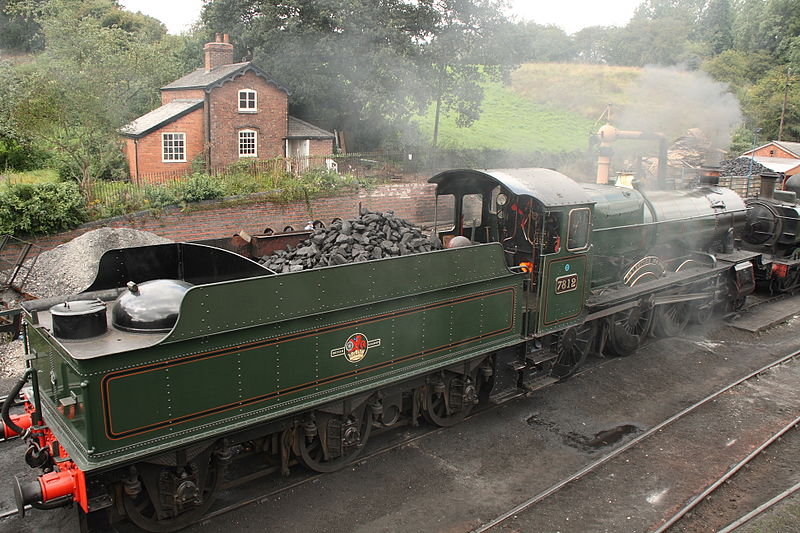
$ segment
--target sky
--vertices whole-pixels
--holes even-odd
[[[510,0],[510,14],[515,16],[520,20],[531,20],[540,24],[552,24],[560,27],[570,34],[589,26],[624,26],[630,19],[634,10],[643,0],[617,0],[604,2],[596,0]],[[198,19],[203,0],[121,0],[121,4],[130,11],[139,11],[162,21],[167,27],[169,32],[175,34],[188,30],[192,23]]]

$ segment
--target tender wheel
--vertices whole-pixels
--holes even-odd
[[[176,531],[186,527],[200,518],[207,512],[216,497],[224,476],[224,463],[214,454],[203,454],[180,469],[148,463],[142,463],[136,466],[135,474],[124,480],[123,505],[129,519],[137,526],[143,530],[160,533]],[[198,465],[202,461],[207,463],[203,466]]]
[[[478,382],[475,375],[466,376],[449,372],[445,372],[440,381],[426,385],[424,398],[423,411],[424,417],[432,424],[442,427],[452,426],[462,421],[472,410],[479,400],[480,394]]]
[[[302,464],[311,470],[318,472],[333,472],[351,463],[361,452],[368,439],[372,426],[371,417],[362,407],[357,413],[353,413],[345,417],[317,412],[314,421],[308,421],[297,429],[296,444],[296,452]]]
[[[660,337],[671,337],[680,334],[687,325],[688,325],[691,313],[691,307],[686,301],[662,305],[658,308],[654,322],[654,334]]]
[[[587,357],[593,342],[596,328],[594,322],[589,322],[573,327],[571,327],[559,334],[555,344],[555,350],[558,355],[553,365],[551,375],[559,379],[565,379],[574,374],[583,363]]]
[[[611,355],[618,356],[627,356],[633,353],[643,342],[650,330],[653,320],[654,313],[652,307],[646,303],[612,315],[609,326],[607,346]]]

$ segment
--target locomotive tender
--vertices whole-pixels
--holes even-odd
[[[543,378],[562,379],[575,372],[590,351],[622,356],[634,352],[648,334],[675,335],[691,320],[702,323],[719,307],[736,307],[755,288],[755,268],[771,276],[774,257],[757,250],[736,250],[738,235],[761,235],[772,227],[749,217],[745,202],[732,191],[710,183],[690,191],[650,191],[579,182],[547,169],[447,170],[430,179],[436,186],[435,234],[446,244],[445,250],[282,274],[277,274],[238,254],[201,244],[176,243],[108,251],[100,260],[95,281],[82,294],[24,303],[27,371],[2,408],[4,437],[20,435],[29,443],[25,461],[45,472],[34,482],[16,481],[15,492],[21,515],[28,504],[42,509],[77,503],[83,529],[91,530],[123,516],[149,531],[171,531],[184,527],[208,511],[233,456],[242,449],[263,453],[275,470],[287,475],[294,462],[323,473],[345,466],[360,452],[373,429],[416,422],[420,416],[441,427],[459,422],[479,400],[502,395]],[[23,389],[26,413],[12,416],[8,408]]]

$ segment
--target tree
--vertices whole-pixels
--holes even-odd
[[[620,29],[615,27],[591,26],[576,32],[573,36],[575,54],[578,61],[589,63],[614,63],[615,46]]]
[[[710,0],[703,12],[701,16],[699,27],[697,31],[701,34],[701,40],[708,44],[713,55],[717,55],[732,48],[734,43],[733,32],[733,12],[729,0]]]
[[[575,53],[573,40],[561,28],[551,25],[542,25],[527,21],[506,23],[495,32],[496,38],[489,45],[495,55],[508,54],[510,63],[537,62],[560,62],[569,61],[574,58]]]
[[[0,0],[0,48],[14,51],[28,53],[41,50],[43,43],[43,37],[40,26],[34,21],[32,16],[22,13],[16,12],[12,9],[14,3],[7,0]]]
[[[36,7],[35,19],[42,29],[45,40],[45,49],[33,62],[16,68],[17,87],[8,104],[10,123],[15,132],[49,150],[59,165],[62,174],[78,181],[85,195],[89,197],[93,181],[102,177],[120,177],[125,168],[117,129],[133,118],[159,105],[158,87],[185,72],[186,67],[175,61],[169,38],[153,42],[153,27],[146,19],[141,34],[126,30],[117,23],[124,19],[110,16],[120,9],[110,0],[87,2],[75,0],[52,0],[42,4],[31,4],[29,8]]]
[[[744,103],[745,113],[756,128],[761,128],[763,137],[777,140],[780,124],[780,120],[784,99],[784,93],[787,88],[787,71],[785,66],[777,66],[766,73],[748,92],[748,96]],[[784,129],[782,140],[789,140],[800,141],[800,109],[795,103],[800,101],[800,86],[795,79],[790,79]]]
[[[292,113],[331,129],[347,129],[351,143],[369,149],[395,138],[409,123],[414,114],[425,110],[441,90],[447,91],[466,120],[473,116],[482,91],[476,82],[488,71],[473,67],[481,57],[478,45],[495,22],[501,19],[495,0],[421,0],[414,3],[402,0],[217,0],[205,5],[202,18],[205,29],[229,33],[241,59],[250,59],[292,89],[290,100]]]

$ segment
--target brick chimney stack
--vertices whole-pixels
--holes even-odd
[[[217,67],[234,63],[233,58],[233,53],[234,49],[233,45],[229,43],[229,38],[228,34],[216,33],[215,42],[206,43],[204,47],[205,65],[205,71],[208,72]]]

